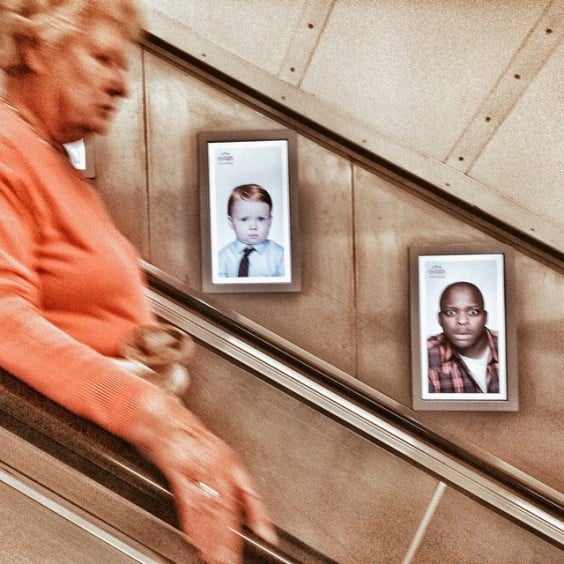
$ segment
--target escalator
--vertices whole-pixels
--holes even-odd
[[[428,522],[445,492],[456,500],[466,500],[525,534],[529,543],[539,543],[542,553],[557,557],[564,547],[561,495],[476,448],[458,443],[427,428],[406,408],[232,312],[221,310],[151,265],[144,264],[150,282],[149,297],[157,314],[165,321],[191,334],[199,345],[198,362],[186,403],[218,434],[235,447],[256,477],[279,530],[280,545],[272,548],[245,530],[245,562],[411,562],[425,544]],[[196,553],[178,531],[171,495],[163,476],[131,446],[54,404],[7,373],[0,373],[0,485],[4,518],[1,533],[4,561],[71,562],[198,562]]]

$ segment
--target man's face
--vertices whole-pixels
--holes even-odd
[[[232,207],[231,213],[232,215],[228,217],[231,228],[235,231],[237,239],[242,242],[251,245],[257,245],[263,242],[268,236],[272,220],[270,212],[270,208],[267,203],[254,201],[236,200]]]
[[[440,305],[441,309],[438,316],[438,320],[448,340],[455,349],[462,354],[469,357],[479,357],[483,351],[487,340],[485,329],[487,318],[487,313],[484,309],[483,301],[474,288],[462,285],[450,288],[443,297]]]
[[[126,80],[128,39],[123,29],[116,23],[109,19],[95,20],[83,33],[67,40],[51,54],[50,58],[44,61],[48,96],[46,96],[46,108],[52,136],[61,143],[77,140],[89,133],[105,133],[116,110],[119,99],[127,94]]]

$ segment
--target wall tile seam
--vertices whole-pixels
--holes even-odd
[[[351,192],[351,216],[352,238],[352,269],[353,273],[352,298],[354,322],[353,325],[354,359],[353,367],[355,374],[359,375],[360,341],[359,336],[360,332],[359,328],[360,310],[358,301],[360,293],[359,290],[359,285],[361,278],[360,271],[361,261],[357,261],[357,249],[360,248],[356,226],[356,177],[355,173],[356,165],[348,158]]]
[[[152,262],[154,255],[153,250],[151,212],[151,185],[149,143],[149,133],[148,129],[149,117],[149,109],[146,70],[146,55],[147,53],[145,49],[141,49],[141,68],[142,94],[143,132],[145,155],[144,163],[145,171],[146,217],[146,225],[147,232],[146,236],[147,246],[146,252],[148,261]]]

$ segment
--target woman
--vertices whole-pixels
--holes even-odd
[[[169,394],[123,370],[108,358],[117,356],[127,336],[138,327],[155,322],[144,295],[144,283],[136,252],[117,231],[90,184],[71,165],[62,146],[92,133],[104,134],[120,100],[126,93],[127,47],[140,31],[139,14],[133,0],[0,0],[0,63],[4,72],[4,96],[0,104],[0,366],[68,409],[91,420],[146,452],[167,478],[173,493],[182,529],[208,562],[238,562],[243,548],[238,532],[244,515],[253,531],[273,543],[276,536],[252,483],[236,454]]]

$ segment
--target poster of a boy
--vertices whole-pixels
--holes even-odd
[[[272,223],[272,200],[268,191],[258,184],[244,184],[234,188],[229,197],[227,207],[227,217],[229,225],[235,232],[235,239],[220,250],[218,256],[218,275],[223,278],[252,277],[277,277],[284,276],[284,248],[268,237]]]

